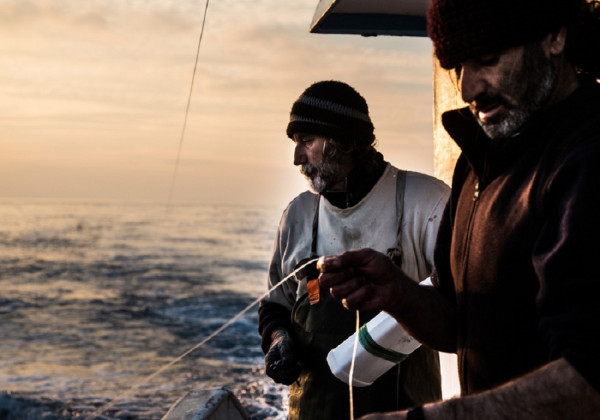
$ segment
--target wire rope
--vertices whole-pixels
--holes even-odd
[[[174,189],[179,167],[180,161],[187,125],[191,103],[195,79],[203,36],[205,27],[209,3],[210,0],[206,0],[199,38],[198,40],[194,65],[190,85],[183,121],[174,168],[168,195],[167,206],[167,212],[170,210],[173,197]]]

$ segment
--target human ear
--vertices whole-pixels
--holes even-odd
[[[542,46],[547,56],[558,55],[564,52],[565,45],[566,43],[567,31],[566,27],[561,27],[557,32],[551,33],[546,36],[542,41]]]

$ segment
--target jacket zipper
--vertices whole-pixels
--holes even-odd
[[[463,253],[464,257],[463,264],[462,282],[463,288],[463,307],[467,308],[466,300],[467,292],[466,274],[468,271],[468,249],[470,246],[473,228],[473,222],[478,208],[480,193],[480,182],[478,178],[475,184],[472,198],[473,202],[469,216],[469,219],[467,227],[467,234],[463,248]],[[460,364],[462,381],[465,387],[465,390],[468,389],[468,376],[466,371],[465,356],[469,338],[466,334],[465,341],[463,344]],[[464,331],[468,333],[466,314],[463,313],[461,321]]]

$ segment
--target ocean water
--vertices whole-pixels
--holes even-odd
[[[267,265],[281,209],[257,206],[195,205],[176,205],[168,209],[162,204],[11,199],[0,205],[0,419],[160,419],[174,402],[189,391],[219,387],[230,389],[254,419],[286,419],[287,388],[275,385],[264,374],[255,306],[213,338],[184,357],[179,358],[258,299],[265,292]]]

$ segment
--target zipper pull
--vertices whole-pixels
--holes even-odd
[[[479,189],[479,183],[478,181],[475,185],[475,188],[473,196],[473,201],[477,201],[479,197],[480,192]]]

